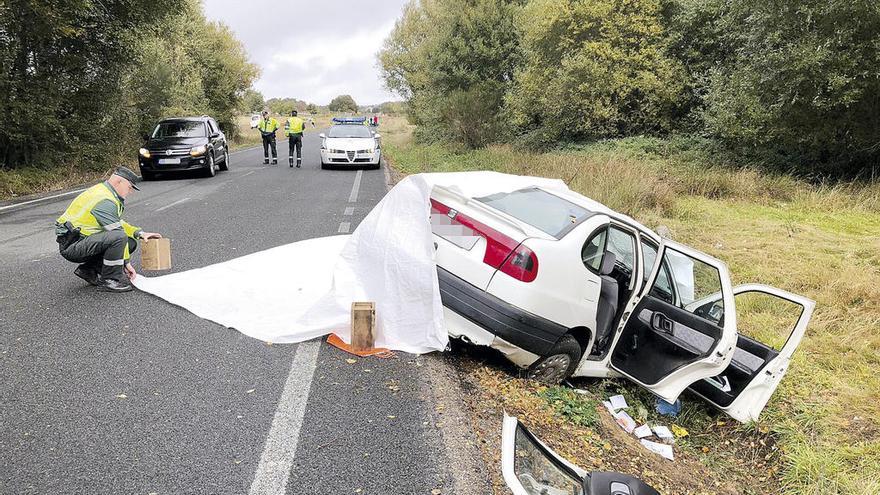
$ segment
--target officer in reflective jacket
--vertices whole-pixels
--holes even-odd
[[[294,167],[294,150],[296,153],[296,167],[300,169],[302,161],[302,140],[304,131],[306,127],[305,121],[297,116],[297,110],[292,110],[291,115],[287,120],[285,126],[285,133],[288,137],[289,141],[289,166]]]
[[[279,127],[277,120],[272,117],[270,117],[268,111],[263,111],[262,114],[263,117],[257,126],[261,134],[264,153],[264,164],[269,164],[269,148],[271,145],[272,159],[272,164],[277,164],[276,133]]]
[[[161,238],[159,233],[149,233],[122,220],[125,199],[133,190],[140,190],[135,184],[141,180],[134,172],[125,167],[118,167],[108,180],[91,187],[76,197],[55,223],[57,239],[61,255],[69,261],[80,264],[73,273],[92,285],[97,286],[99,291],[114,292],[126,292],[133,289],[129,281],[137,274],[130,263],[130,255],[137,247],[137,239]]]

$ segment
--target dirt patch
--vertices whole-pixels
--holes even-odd
[[[487,466],[494,494],[509,494],[501,474],[500,465],[501,423],[504,413],[515,416],[539,438],[561,455],[586,470],[616,471],[639,477],[666,495],[687,494],[714,494],[721,495],[778,493],[777,469],[778,453],[769,436],[757,430],[747,430],[719,418],[702,427],[682,421],[687,425],[688,436],[676,440],[674,461],[669,461],[645,449],[635,437],[624,432],[600,403],[612,392],[606,391],[610,381],[594,381],[587,387],[577,382],[582,394],[570,394],[579,403],[561,408],[551,400],[562,391],[519,378],[517,370],[489,351],[459,344],[444,358],[459,371],[465,402],[471,413],[472,426]],[[589,418],[577,412],[580,406],[591,408]],[[651,423],[674,424],[672,419],[658,420],[652,416]],[[628,397],[639,403],[634,393]]]

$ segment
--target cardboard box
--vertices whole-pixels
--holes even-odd
[[[170,239],[166,238],[161,238],[157,239],[150,239],[142,241],[141,268],[144,270],[167,270],[171,268],[171,254]]]

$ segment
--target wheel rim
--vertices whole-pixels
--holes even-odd
[[[209,165],[208,169],[209,175],[213,176],[216,174],[216,170],[214,161],[213,157],[209,157]]]
[[[546,383],[555,384],[560,382],[564,379],[569,367],[571,363],[571,358],[566,354],[556,354],[544,359],[536,366],[530,369],[528,373],[528,378],[540,381]]]

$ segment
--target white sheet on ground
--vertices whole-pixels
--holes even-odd
[[[532,177],[507,175],[493,172],[464,172],[445,174],[420,174],[407,177],[391,190],[364,219],[351,236],[334,236],[295,242],[203,268],[157,277],[137,276],[133,282],[136,287],[189,310],[198,316],[237,330],[251,337],[274,343],[299,342],[334,332],[349,343],[350,309],[352,301],[375,301],[377,310],[376,346],[416,353],[443,350],[448,344],[436,272],[430,222],[430,193],[435,184],[456,189],[465,196],[476,197],[534,186],[569,191],[562,181]]]

